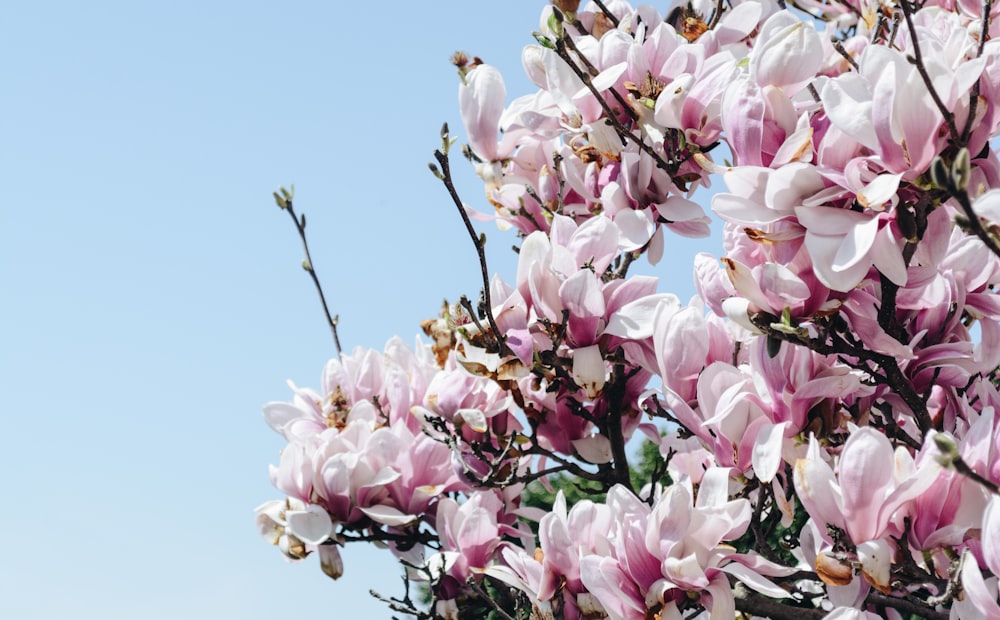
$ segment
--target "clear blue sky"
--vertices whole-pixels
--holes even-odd
[[[3,196],[0,284],[4,294],[0,372],[3,406],[0,444],[6,471],[0,484],[0,521],[6,536],[0,556],[0,618],[104,620],[310,617],[323,618],[384,618],[390,613],[366,592],[402,593],[389,552],[365,548],[345,552],[346,575],[337,583],[325,578],[314,557],[292,567],[257,536],[252,508],[278,496],[266,472],[283,444],[259,415],[263,402],[290,398],[285,379],[313,387],[333,349],[314,291],[300,266],[301,248],[290,222],[270,195],[281,184],[296,183],[296,207],[307,214],[316,267],[340,319],[343,345],[380,347],[395,333],[412,342],[420,320],[435,315],[443,298],[477,294],[480,280],[472,246],[443,188],[427,171],[443,120],[460,133],[456,75],[447,58],[458,48],[477,55],[505,72],[510,99],[530,89],[520,69],[520,51],[537,25],[541,2],[487,3],[460,1],[365,3],[289,2],[15,2],[4,8],[5,33],[0,42],[0,168]],[[487,226],[492,267],[513,281],[512,239]],[[661,289],[691,295],[689,259],[667,257]],[[459,156],[455,166],[466,202],[484,209],[481,186]]]

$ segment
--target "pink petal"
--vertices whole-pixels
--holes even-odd
[[[787,11],[778,11],[762,25],[755,45],[750,55],[750,77],[761,86],[770,85],[780,87],[789,95],[793,95],[815,77],[817,71],[823,61],[823,53],[819,35],[809,22],[803,21]]]
[[[878,538],[885,523],[878,520],[881,507],[893,484],[893,468],[894,456],[891,444],[883,434],[870,427],[862,427],[854,432],[845,444],[839,460],[839,479],[844,509],[843,513],[847,529],[853,541],[862,542]]]

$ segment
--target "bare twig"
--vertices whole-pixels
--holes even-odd
[[[840,41],[833,41],[833,46],[836,51],[852,66],[855,71],[860,71],[860,67],[852,56],[848,52]]]
[[[724,0],[716,0],[716,6],[712,16],[707,26],[708,29],[714,29],[719,22],[724,11]]]
[[[607,122],[614,128],[623,142],[630,140],[636,144],[641,150],[653,158],[658,167],[672,174],[671,166],[648,144],[640,137],[636,136],[618,120],[612,109],[593,84],[589,74],[576,65],[569,53],[565,41],[569,38],[564,36],[556,40],[556,52],[591,92],[605,113]]]
[[[466,581],[466,585],[480,596],[484,601],[488,603],[499,616],[505,620],[515,620],[515,618],[509,614],[475,581],[474,577],[470,576]]]
[[[925,604],[907,599],[890,596],[885,595],[873,589],[866,598],[866,602],[874,605],[893,608],[908,614],[914,614],[927,620],[948,620],[950,614],[946,612],[939,612]]]
[[[969,110],[965,125],[963,129],[962,136],[961,146],[965,146],[971,136],[979,99],[981,78],[975,83],[970,94]],[[987,37],[988,39],[993,0],[985,0],[983,8],[983,15],[976,58],[982,57]]]
[[[737,610],[773,620],[820,620],[828,613],[819,609],[813,609],[788,605],[753,593],[741,583],[737,582],[734,586],[734,597]]]
[[[572,38],[568,34],[564,33],[561,39],[570,50],[573,51],[587,69],[587,75],[592,78],[598,76],[600,72],[579,50],[576,46]],[[622,107],[624,112],[634,121],[638,118],[634,111],[617,91],[612,88],[610,93]],[[576,65],[568,57],[562,59],[573,67]],[[600,98],[596,91],[592,90],[596,97]],[[580,78],[589,84],[589,80],[586,80],[582,77]]]
[[[303,268],[310,276],[318,293],[325,316],[332,333],[335,347],[338,357],[342,354],[337,328],[339,321],[339,316],[331,314],[312,261],[305,231],[306,225],[305,215],[296,216],[293,205],[294,185],[292,185],[290,191],[283,188],[273,194],[278,205],[289,214],[295,225],[303,245],[305,259],[302,264]]]
[[[454,185],[450,169],[448,150],[450,142],[450,137],[447,124],[442,127],[442,149],[434,151],[434,156],[440,166],[439,178],[443,182],[460,214],[468,232],[476,248],[480,264],[484,295],[486,316],[492,330],[495,341],[501,356],[513,354],[507,345],[504,338],[495,321],[492,310],[489,276],[485,252],[485,236],[477,235],[463,203]]]
[[[611,22],[616,28],[619,26],[619,21],[604,4],[601,0],[593,0],[595,4],[599,7],[604,14]]]
[[[971,199],[965,189],[952,191],[954,197],[961,207],[968,221],[968,225],[974,233],[994,255],[1000,257],[1000,248],[995,237],[986,230],[973,208]]]

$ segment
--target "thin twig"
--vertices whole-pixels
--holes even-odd
[[[604,4],[601,0],[593,0],[595,4],[599,7],[604,14],[613,24],[617,28],[619,25],[619,21]]]
[[[714,29],[719,22],[724,11],[724,0],[717,0],[715,10],[707,26],[708,30]]]
[[[486,316],[493,331],[493,335],[501,356],[514,354],[507,345],[504,338],[495,321],[492,310],[489,276],[485,252],[485,246],[484,239],[477,235],[452,179],[448,153],[435,149],[434,156],[441,168],[440,177],[459,212],[476,249],[478,255],[483,283]],[[447,123],[442,130],[443,144],[449,143]]]
[[[641,150],[652,157],[656,162],[658,167],[672,175],[671,167],[652,147],[639,137],[636,136],[619,121],[607,102],[597,90],[588,74],[577,66],[570,56],[566,48],[566,37],[562,37],[556,41],[556,52],[567,64],[595,97],[597,101],[604,111],[606,116],[606,120],[616,131],[623,142],[630,140],[636,144]]]
[[[490,605],[497,614],[506,620],[515,620],[515,618],[510,615],[480,586],[475,582],[474,577],[470,576],[466,581],[466,585],[471,589]]]
[[[574,52],[587,69],[587,74],[592,78],[598,76],[600,72],[575,45],[574,41],[568,34],[564,33],[562,39],[570,50]],[[610,91],[612,95],[630,118],[633,122],[639,119],[637,115],[619,93],[611,87]],[[564,58],[564,60],[572,65],[569,58]],[[592,90],[597,98],[599,96],[596,91]]]
[[[998,246],[997,241],[984,227],[979,217],[975,212],[970,198],[966,190],[962,189],[956,189],[951,192],[960,205],[968,221],[968,225],[976,235],[987,247],[994,255],[1000,257],[1000,246]]]
[[[852,56],[848,52],[840,41],[833,41],[833,46],[836,51],[853,67],[855,71],[860,71],[860,67]]]
[[[844,0],[836,0],[837,3],[846,8],[853,13],[858,17],[863,19],[863,15],[861,11],[851,3]]]
[[[994,494],[1000,495],[1000,486],[981,475],[974,470],[959,456],[952,461],[952,465],[957,472],[962,475],[979,484]]]
[[[964,128],[963,129],[961,146],[965,146],[971,136],[973,128],[973,122],[977,109],[980,91],[981,76],[974,85],[970,94],[970,101],[969,110]],[[991,19],[992,3],[993,0],[985,0],[983,10],[982,24],[976,58],[980,58],[983,54],[986,41],[988,37]]]
[[[382,595],[373,589],[369,589],[369,594],[374,598],[386,604],[391,610],[409,615],[415,616],[419,619],[429,619],[434,617],[427,613],[405,604],[388,597]]]
[[[750,315],[751,322],[769,337],[806,347],[823,355],[844,355],[873,363],[882,370],[883,374],[869,372],[872,380],[888,387],[903,399],[910,408],[921,432],[925,433],[932,428],[933,424],[925,403],[901,370],[895,357],[868,350],[860,346],[849,343],[832,330],[830,334],[830,343],[798,334],[790,333],[771,327],[776,318],[763,312]]]
[[[319,296],[324,314],[331,330],[337,355],[341,355],[342,351],[337,329],[339,321],[339,316],[331,314],[321,285],[313,265],[305,231],[306,225],[305,215],[298,216],[295,214],[292,200],[290,196],[282,200],[275,192],[275,197],[279,205],[283,210],[287,211],[294,223],[301,239],[305,255],[305,259],[302,264],[304,270],[308,272],[314,284]],[[285,189],[281,188],[282,194],[286,194]]]

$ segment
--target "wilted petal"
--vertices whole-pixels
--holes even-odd
[[[273,500],[265,503],[255,509],[256,515],[256,523],[259,532],[266,542],[273,545],[277,545],[280,538],[284,532],[284,521],[283,514],[286,504],[284,501]]]
[[[342,576],[344,571],[343,562],[337,545],[323,545],[319,547],[319,555],[321,568],[326,575],[335,580]]]
[[[607,371],[599,345],[593,345],[572,351],[573,361],[572,373],[574,381],[585,390],[590,398],[595,398],[603,388],[607,377]]]
[[[885,594],[889,594],[891,590],[890,583],[890,572],[892,561],[892,551],[885,539],[876,541],[868,541],[857,545],[857,551],[863,574],[869,583]]]
[[[572,441],[572,444],[578,455],[584,460],[590,463],[597,464],[609,463],[613,456],[609,439],[602,435],[592,435],[590,436]]]
[[[483,411],[478,409],[465,408],[458,410],[457,415],[473,430],[480,433],[485,433],[488,427],[486,417]]]

